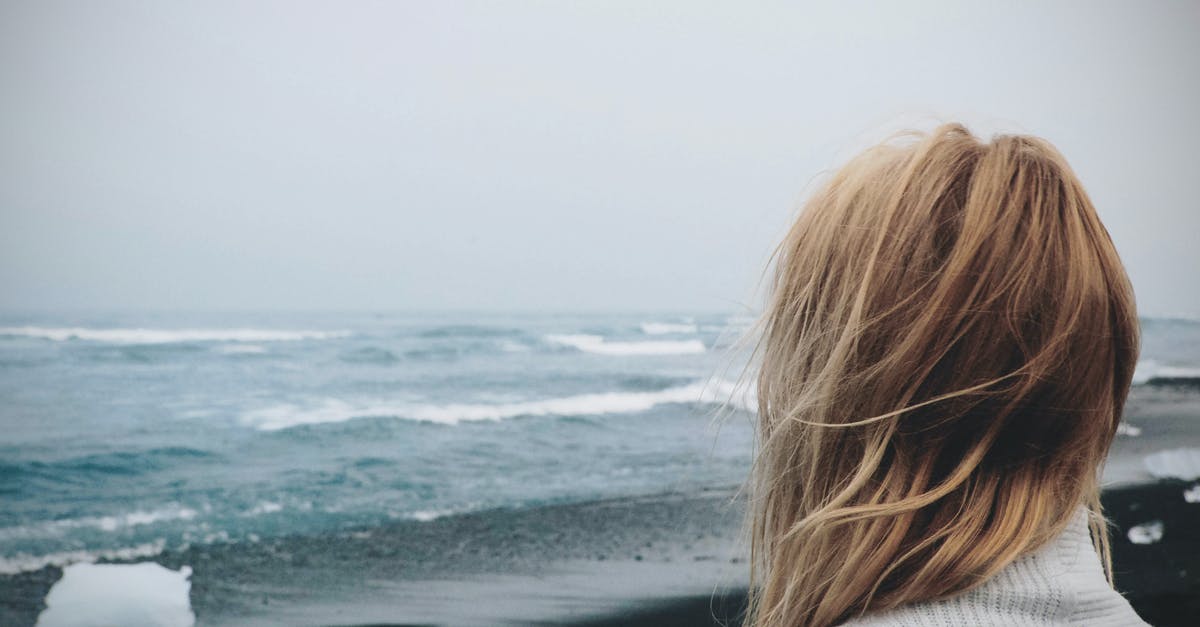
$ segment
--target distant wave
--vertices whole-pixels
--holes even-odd
[[[481,338],[468,337],[464,338],[448,339],[441,338],[425,342],[423,345],[405,351],[401,354],[405,360],[415,360],[450,361],[469,356],[529,352],[531,347],[517,340],[502,338]]]
[[[1139,316],[1139,321],[1143,324],[1169,324],[1200,325],[1200,315],[1195,315],[1183,313],[1179,313],[1171,315],[1161,315]]]
[[[479,325],[449,325],[426,330],[418,334],[422,338],[442,338],[463,337],[486,338],[503,337],[520,335],[521,331],[517,329]]]
[[[223,345],[218,347],[217,351],[223,354],[238,355],[263,354],[267,352],[266,348],[262,346],[253,344],[233,344],[231,345]]]
[[[1191,383],[1200,385],[1200,367],[1188,367],[1164,366],[1152,360],[1142,360],[1137,363],[1132,382],[1136,385],[1159,383]]]
[[[202,450],[186,447],[171,446],[143,450],[100,453],[52,461],[27,461],[0,463],[0,479],[46,479],[72,482],[85,481],[110,481],[113,476],[135,476],[179,463],[204,463],[222,459],[218,455]]]
[[[678,334],[698,333],[698,326],[693,323],[674,323],[652,322],[643,322],[640,326],[642,332],[648,335]]]
[[[417,360],[450,361],[469,353],[476,347],[469,347],[441,344],[408,350],[403,353],[404,359]]]
[[[119,560],[131,560],[159,555],[165,548],[165,539],[160,539],[153,542],[123,548],[88,551],[82,550],[67,551],[41,555],[33,555],[25,553],[0,557],[0,574],[13,574],[39,570],[47,566],[63,566],[74,563],[91,563],[102,559]]]
[[[79,327],[48,327],[27,326],[23,327],[0,327],[0,336],[41,338],[56,341],[78,340],[124,344],[159,344],[193,342],[258,342],[318,340],[350,336],[348,331],[282,330],[238,328],[222,329],[181,329],[175,330],[132,328],[114,328],[102,329]]]
[[[703,342],[697,339],[687,340],[644,341],[628,342],[609,342],[599,335],[576,334],[551,334],[545,336],[545,340],[551,343],[568,346],[584,352],[606,355],[633,356],[638,355],[678,355],[703,353],[707,350]]]
[[[148,450],[101,453],[50,461],[32,460],[0,462],[0,493],[8,496],[37,494],[45,490],[56,490],[68,486],[89,486],[102,489],[111,486],[112,482],[133,480],[142,475],[175,465],[206,464],[220,461],[223,457],[205,451],[184,447],[163,447]]]
[[[489,404],[477,403],[463,403],[439,405],[425,404],[351,403],[336,399],[327,399],[315,406],[306,407],[288,404],[269,407],[243,414],[242,423],[263,431],[272,431],[307,425],[344,422],[358,418],[388,417],[449,425],[477,421],[496,421],[524,416],[557,416],[562,417],[634,413],[646,411],[659,405],[696,403],[709,404],[728,404],[748,410],[750,395],[745,395],[732,383],[725,381],[701,382],[656,391],[595,393],[531,401]]]
[[[340,360],[347,363],[366,364],[388,364],[397,362],[399,359],[394,353],[386,349],[378,347],[364,347],[343,353],[339,357]]]

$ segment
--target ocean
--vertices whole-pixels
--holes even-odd
[[[717,420],[722,404],[732,399],[734,342],[747,320],[732,316],[379,314],[259,315],[9,316],[0,323],[0,462],[0,571],[9,573],[101,557],[143,557],[183,545],[255,542],[267,537],[366,527],[400,519],[426,521],[450,514],[502,507],[522,507],[738,483],[748,467],[751,437],[748,420]]]
[[[258,543],[271,538],[312,536],[500,508],[527,508],[740,484],[748,471],[753,442],[748,397],[736,386],[746,351],[737,343],[751,322],[746,316],[723,314],[237,314],[5,314],[0,321],[0,573],[15,573],[99,558],[135,559],[198,546]],[[1180,319],[1143,319],[1143,353],[1135,383],[1200,376],[1200,322]]]

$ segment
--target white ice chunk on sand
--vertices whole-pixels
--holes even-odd
[[[37,620],[38,627],[64,626],[139,625],[162,627],[191,627],[195,622],[189,599],[191,567],[185,566],[176,572],[151,561],[134,564],[99,564],[79,563],[65,566],[62,577],[50,590],[45,599],[46,607]]]
[[[1200,479],[1200,449],[1192,448],[1181,448],[1160,451],[1146,456],[1143,460],[1146,468],[1153,477],[1161,479],[1182,479],[1186,481]]]
[[[1161,540],[1164,532],[1164,525],[1160,520],[1153,521],[1134,526],[1128,530],[1127,536],[1130,541],[1135,544],[1152,544]]]
[[[1188,503],[1200,503],[1200,484],[1195,484],[1185,490],[1183,494],[1184,500]]]

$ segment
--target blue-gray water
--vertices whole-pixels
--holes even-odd
[[[423,520],[457,512],[737,484],[749,468],[751,435],[746,416],[736,414],[717,431],[712,417],[720,401],[745,402],[730,389],[741,362],[728,345],[745,329],[746,319],[727,315],[671,315],[113,314],[105,315],[6,315],[0,323],[0,572],[12,572],[106,555],[138,556],[188,544],[247,542],[284,534],[314,534],[405,518]],[[1157,375],[1195,377],[1200,371],[1200,323],[1183,320],[1145,320],[1139,383]]]
[[[748,467],[749,430],[744,420],[731,420],[717,433],[712,424],[717,401],[728,399],[726,339],[735,339],[729,316],[209,315],[8,316],[0,322],[0,495],[0,569],[7,572],[113,552],[145,555],[166,547],[370,525],[397,518],[425,519],[455,512],[736,483]]]

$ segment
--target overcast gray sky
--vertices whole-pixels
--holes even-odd
[[[1143,314],[1200,314],[1200,158],[1200,2],[1031,2],[1018,9],[991,3],[832,3],[819,8],[753,3],[563,3],[56,2],[7,0],[0,13],[0,308],[671,309],[728,310],[748,301],[763,264],[814,178],[896,127],[962,119],[976,132],[1023,131],[1048,137],[1065,154],[1089,190],[1133,278]]]

